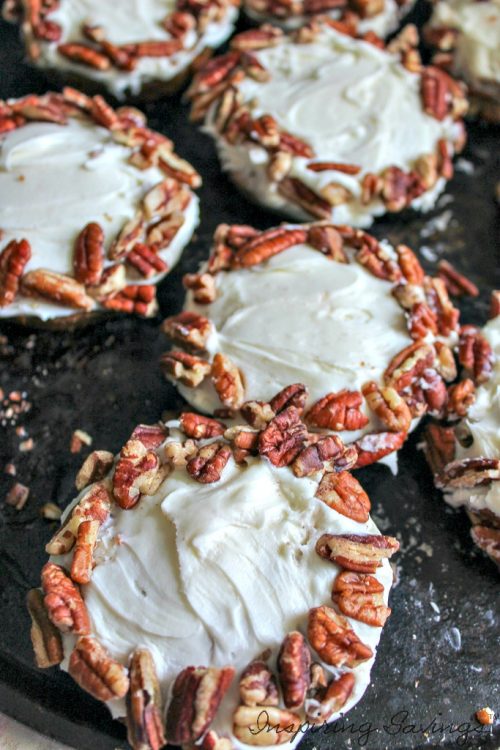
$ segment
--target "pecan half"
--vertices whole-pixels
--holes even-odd
[[[176,745],[183,745],[197,741],[206,731],[212,722],[215,716],[221,701],[229,687],[234,675],[233,667],[214,668],[194,667],[190,666],[181,671],[174,682],[171,701],[167,711],[166,724],[166,735],[168,743]]]
[[[101,524],[108,518],[111,504],[111,499],[107,484],[103,482],[97,482],[89,487],[72,511],[68,519],[47,544],[45,549],[48,554],[57,555],[67,554],[74,546],[80,524],[85,520],[96,520]]]
[[[124,698],[129,688],[129,681],[126,668],[118,662],[112,659],[96,638],[89,636],[83,636],[77,641],[69,660],[68,672],[80,686],[98,700],[107,701],[116,698]]]
[[[78,588],[71,580],[60,566],[49,562],[42,568],[41,579],[42,587],[44,594],[44,603],[49,617],[53,624],[62,632],[70,632],[76,635],[84,635],[90,632],[90,623],[87,610]]]
[[[331,682],[312,697],[306,700],[306,719],[312,724],[320,724],[326,722],[334,714],[339,712],[344,706],[352,692],[355,682],[355,678],[353,672],[346,672],[335,678]]]
[[[364,523],[368,521],[371,504],[369,498],[358,481],[348,471],[343,471],[339,473],[330,473],[325,475],[321,481],[316,492],[315,496],[331,508],[341,514],[359,523]]]
[[[321,428],[342,431],[358,430],[365,426],[369,420],[367,416],[362,412],[360,408],[363,402],[362,394],[358,391],[351,391],[344,389],[336,393],[330,393],[316,402],[311,408],[306,416],[306,421],[310,424]]]
[[[84,520],[79,524],[78,528],[71,567],[71,578],[76,582],[80,584],[86,584],[90,582],[91,578],[93,563],[93,555],[99,529],[101,524],[98,520]]]
[[[135,427],[130,438],[132,440],[139,440],[147,450],[156,449],[164,442],[168,435],[168,429],[161,423],[150,425],[140,424]]]
[[[427,461],[434,474],[441,474],[445,466],[453,461],[455,455],[456,443],[455,434],[453,428],[449,427],[444,427],[434,423],[429,423],[425,429],[425,446],[424,448]]]
[[[60,632],[54,625],[49,618],[44,603],[44,598],[42,592],[38,589],[33,589],[28,592],[26,601],[29,613],[32,621],[31,632],[31,637],[36,663],[39,668],[47,668],[59,664],[63,659],[64,654]]]
[[[500,479],[500,459],[483,457],[477,457],[451,461],[453,462],[447,464],[442,471],[436,478],[436,485],[439,487],[454,488],[470,488],[491,483]]]
[[[213,483],[219,481],[223,470],[228,462],[231,455],[231,448],[223,443],[216,442],[202,447],[193,458],[189,460],[186,467],[189,474],[200,483]]]
[[[244,397],[244,388],[242,376],[236,365],[226,356],[221,353],[216,353],[213,359],[211,370],[211,376],[213,384],[221,402],[225,406],[234,409],[240,408],[243,403]]]
[[[251,239],[238,250],[233,257],[232,261],[233,267],[249,267],[263,262],[273,256],[295,245],[300,244],[306,241],[307,235],[306,230],[300,229],[289,229],[283,227],[275,229],[271,229],[264,232]]]
[[[217,420],[191,412],[183,412],[179,418],[181,430],[189,437],[196,439],[204,439],[223,435],[227,425]]]
[[[155,249],[143,243],[136,243],[126,257],[126,264],[136,270],[139,275],[145,278],[150,278],[156,274],[168,271],[168,265],[157,253]]]
[[[290,406],[294,406],[300,414],[302,414],[308,397],[308,388],[303,384],[298,383],[287,386],[280,391],[270,400],[269,405],[272,411],[276,414],[281,412]]]
[[[111,62],[108,56],[99,52],[94,48],[87,44],[75,43],[66,43],[58,45],[57,50],[61,55],[74,62],[102,71],[109,69],[111,66]]]
[[[362,392],[370,409],[374,412],[388,430],[393,432],[408,431],[410,427],[412,418],[408,407],[403,399],[393,387],[379,387],[373,380],[363,386]]]
[[[74,263],[74,275],[76,280],[83,285],[96,285],[100,282],[103,270],[104,252],[104,233],[100,225],[94,221],[85,226],[77,238],[75,245],[73,265]]]
[[[448,261],[441,259],[438,264],[438,275],[444,282],[450,294],[457,296],[468,295],[476,298],[479,294],[479,290],[475,284],[462,274]]]
[[[459,361],[462,366],[472,374],[476,384],[480,384],[486,382],[491,376],[493,367],[494,357],[492,349],[486,338],[473,326],[468,325],[462,327],[460,332],[459,349]]]
[[[139,648],[133,654],[129,665],[130,683],[130,688],[127,694],[127,714],[128,742],[136,750],[160,750],[166,743],[163,726],[161,692],[153,657],[147,649]]]
[[[343,239],[339,232],[331,225],[314,224],[309,227],[307,237],[307,241],[310,245],[324,254],[328,257],[335,261],[343,263],[348,263],[348,259],[343,247],[344,244]]]
[[[384,432],[372,433],[365,435],[353,444],[356,449],[358,454],[357,460],[354,468],[360,468],[376,462],[387,455],[401,448],[409,434],[405,431],[400,432]]]
[[[129,510],[138,503],[142,494],[153,495],[165,477],[165,467],[161,466],[158,456],[147,448],[140,440],[130,439],[121,450],[115,469],[113,477],[113,496],[120,507],[125,510]]]
[[[267,457],[274,466],[282,467],[292,463],[304,446],[307,433],[305,426],[301,421],[299,412],[295,406],[290,406],[271,420],[267,426],[259,435],[259,453]]]
[[[332,599],[337,605],[342,613],[346,616],[376,627],[383,627],[392,610],[385,605],[383,594],[385,588],[376,578],[370,575],[348,571],[342,571],[335,579],[332,591]]]
[[[303,635],[297,631],[289,632],[283,642],[278,657],[278,670],[285,706],[289,709],[297,709],[303,705],[310,682],[311,654]]]
[[[325,606],[310,609],[308,621],[308,639],[312,647],[326,664],[336,667],[347,666],[352,668],[372,657],[373,653],[372,649],[360,640],[345,618],[335,612],[332,608]]]
[[[29,296],[39,296],[53,302],[84,310],[91,310],[94,306],[94,300],[86,294],[84,286],[74,279],[66,275],[57,273],[44,269],[36,269],[25,274],[22,279],[22,291]]]
[[[483,551],[500,567],[500,529],[495,529],[490,527],[479,525],[474,525],[471,530],[471,536],[476,545]]]
[[[400,281],[402,273],[399,266],[390,256],[380,243],[373,237],[363,232],[359,232],[360,246],[356,256],[356,260],[375,276],[384,280],[395,282]]]
[[[21,278],[25,267],[31,257],[31,246],[27,240],[23,239],[19,241],[13,240],[7,244],[0,254],[0,307],[4,307],[12,303],[17,295]]]
[[[317,440],[314,444],[310,445],[302,450],[292,464],[292,468],[295,475],[299,477],[305,476],[309,476],[319,471],[347,471],[355,466],[357,459],[357,452],[354,446],[345,446],[342,440],[337,435],[330,435]]]
[[[393,357],[389,365],[384,374],[385,383],[391,386],[399,392],[410,386],[425,370],[433,365],[435,355],[435,351],[432,345],[419,342],[415,342],[405,348]]]
[[[454,356],[452,350],[446,345],[439,341],[435,343],[436,357],[434,364],[436,370],[446,382],[452,382],[457,377],[457,370]]]
[[[303,182],[296,178],[292,177],[286,177],[278,184],[278,192],[291,202],[296,204],[307,213],[316,218],[321,219],[331,219],[332,207],[328,201],[306,186]]]
[[[196,356],[180,350],[173,350],[161,356],[160,363],[161,367],[166,376],[178,381],[188,387],[198,387],[211,372],[211,363]]]
[[[191,290],[193,293],[193,299],[199,304],[208,304],[213,302],[216,297],[216,283],[212,274],[208,273],[198,273],[196,274],[185,274],[183,277],[183,283],[185,288]]]
[[[348,570],[363,573],[374,573],[382,564],[383,560],[391,557],[399,548],[399,543],[395,538],[381,535],[365,535],[345,534],[341,535],[323,534],[316,543],[316,551],[319,556],[334,562]]]
[[[441,278],[437,278],[426,277],[424,281],[424,286],[425,294],[429,307],[433,310],[437,317],[438,330],[441,335],[448,336],[453,332],[457,330],[459,315],[458,309],[454,307],[449,297],[446,286]]]
[[[283,32],[280,28],[272,26],[269,24],[265,24],[258,28],[252,29],[240,33],[234,36],[231,41],[231,48],[237,50],[245,51],[252,50],[257,50],[275,46],[283,41]]]
[[[476,399],[475,392],[475,387],[473,381],[467,378],[448,388],[448,397],[446,407],[446,415],[447,419],[457,419],[466,416],[470,408]]]
[[[301,717],[293,712],[274,707],[248,706],[239,706],[233,716],[233,734],[242,742],[251,746],[273,746],[290,742],[294,735],[301,729]]]
[[[239,684],[240,699],[245,706],[277,706],[279,703],[279,695],[275,677],[263,659],[256,659],[249,664],[242,673]]]
[[[162,331],[173,340],[196,349],[204,349],[210,335],[213,327],[210,321],[205,317],[194,312],[184,311],[176,315],[165,319],[162,325]]]
[[[409,311],[408,320],[408,328],[412,339],[417,340],[424,339],[429,333],[435,336],[438,331],[438,319],[436,313],[424,302],[416,302]]]
[[[398,262],[404,277],[409,284],[420,285],[422,284],[425,276],[425,273],[415,253],[407,246],[401,244],[396,247],[396,251],[398,256]]]

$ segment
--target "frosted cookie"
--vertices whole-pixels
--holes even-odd
[[[373,34],[361,40],[349,26],[322,18],[288,36],[272,26],[244,32],[231,40],[232,51],[210,62],[196,77],[190,90],[194,119],[204,119],[204,129],[215,139],[222,165],[241,189],[261,205],[299,220],[318,218],[359,226],[369,226],[375,217],[410,206],[421,211],[431,208],[453,172],[451,157],[463,144],[463,124],[460,118],[467,108],[461,86],[438,68],[423,68],[413,47],[413,26],[388,48]]]
[[[64,514],[62,526],[45,548],[52,557],[42,570],[42,590],[32,589],[27,600],[33,620],[32,634],[38,666],[61,664],[82,688],[107,704],[114,717],[127,717],[128,739],[134,750],[198,743],[205,749],[281,744],[296,745],[308,726],[333,721],[358,703],[367,687],[383,625],[390,613],[387,601],[393,576],[388,558],[400,547],[395,538],[381,535],[369,515],[371,501],[348,470],[353,454],[333,436],[313,444],[295,406],[286,406],[258,432],[191,413],[182,414],[180,420],[152,426],[139,425],[116,459],[102,451],[90,455],[76,478],[80,493]]]
[[[63,94],[30,95],[23,98],[0,103],[0,317],[35,317],[47,322],[72,318],[105,309],[151,315],[156,311],[156,285],[179,259],[199,220],[198,199],[190,188],[200,186],[200,177],[190,165],[174,153],[172,141],[147,127],[144,114],[128,106],[114,111],[100,96],[90,98],[73,89],[65,89]]]
[[[432,16],[425,30],[425,35],[428,42],[440,51],[434,59],[468,84],[472,113],[494,122],[500,122],[500,0],[438,0],[434,3]]]
[[[346,18],[357,20],[360,33],[373,32],[383,39],[396,30],[405,16],[412,8],[415,0],[244,0],[244,8],[246,13],[251,19],[261,22],[268,21],[286,29],[295,29],[307,22],[311,17],[321,13],[327,15],[334,20],[342,20]]]
[[[184,282],[188,290],[183,312],[164,321],[163,329],[179,348],[165,354],[161,363],[168,378],[175,382],[183,396],[198,409],[212,414],[221,409],[239,410],[244,400],[254,401],[257,411],[275,412],[274,393],[290,383],[304,383],[293,397],[300,400],[311,429],[339,432],[345,440],[355,444],[359,451],[358,466],[374,462],[401,447],[413,422],[427,411],[438,415],[447,392],[443,379],[455,376],[453,355],[444,342],[457,339],[458,313],[450,301],[443,280],[426,276],[415,255],[405,245],[395,249],[360,230],[318,223],[304,226],[286,225],[262,232],[251,227],[221,225],[216,231],[213,252],[198,274],[184,276]],[[251,422],[260,416],[241,412]]]
[[[210,50],[219,46],[231,35],[238,13],[238,0],[208,0],[202,3],[195,0],[166,0],[122,0],[118,3],[107,0],[60,0],[56,2],[39,2],[21,3],[16,0],[4,3],[3,14],[6,19],[19,22],[29,59],[38,67],[56,73],[66,81],[83,85],[85,81],[92,87],[104,87],[117,98],[155,96],[172,93],[183,84],[193,67],[208,55]]]
[[[451,426],[429,425],[427,432],[426,454],[435,475],[436,485],[443,489],[445,499],[453,508],[464,507],[473,523],[471,533],[475,543],[500,566],[500,316],[499,293],[495,291],[492,306],[492,318],[482,331],[468,325],[461,329],[459,352],[459,361],[463,369],[462,379],[450,388],[447,416],[449,421],[460,419],[455,427]]]

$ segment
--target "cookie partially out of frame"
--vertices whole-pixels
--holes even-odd
[[[447,409],[448,425],[429,425],[427,432],[426,452],[430,464],[435,474],[436,485],[443,490],[445,500],[454,508],[464,507],[473,523],[471,534],[476,544],[500,567],[500,292],[494,292],[492,300],[492,319],[480,330],[468,324],[461,329],[458,357],[462,368],[462,379],[451,388],[449,402]]]
[[[68,87],[60,94],[32,95],[0,103],[0,317],[19,317],[64,322],[105,309],[151,315],[156,312],[156,285],[177,261],[191,237],[199,219],[198,199],[190,188],[200,186],[201,179],[191,165],[175,154],[171,140],[147,127],[145,116],[136,109],[125,107],[113,110],[100,95],[92,98]]]
[[[471,114],[476,114],[486,120],[493,122],[500,122],[500,3],[496,0],[436,0],[431,18],[425,29],[425,36],[428,42],[439,51],[435,58],[441,65],[468,84],[471,107]]]
[[[359,449],[358,465],[373,463],[401,447],[414,421],[427,412],[439,414],[446,391],[445,381],[456,377],[453,355],[445,341],[452,345],[458,338],[458,310],[451,304],[443,279],[426,276],[413,252],[407,246],[392,247],[360,230],[318,222],[308,225],[284,225],[263,232],[248,226],[221,226],[216,230],[212,254],[199,273],[184,276],[187,293],[183,312],[164,321],[163,328],[176,347],[164,355],[162,363],[166,376],[173,381],[190,404],[207,413],[216,414],[222,409],[238,410],[245,399],[255,401],[255,421],[277,409],[272,395],[289,383],[304,383],[305,387],[291,389],[289,396],[306,407],[305,418],[312,430],[333,430]]]
[[[198,743],[207,750],[281,744],[294,747],[310,726],[333,721],[359,702],[368,684],[382,628],[391,611],[387,605],[393,574],[388,560],[400,546],[395,538],[381,535],[370,517],[370,499],[348,470],[353,454],[333,435],[313,444],[296,406],[286,404],[259,432],[246,426],[231,426],[190,412],[167,424],[138,425],[116,459],[106,451],[93,452],[76,478],[80,493],[64,514],[62,526],[45,548],[52,557],[42,570],[41,588],[30,591],[27,602],[33,619],[32,636],[38,666],[45,667],[60,663],[82,688],[107,704],[114,717],[126,717],[129,741],[134,750]],[[238,448],[244,438],[248,449]]]
[[[60,0],[56,3],[43,0],[24,2],[7,0],[3,9],[4,17],[19,23],[29,59],[37,66],[57,74],[70,82],[87,80],[91,87],[99,86],[106,89],[120,100],[128,96],[148,98],[174,92],[182,85],[194,65],[211,50],[221,45],[231,35],[238,13],[238,0],[208,0],[201,2],[194,0],[121,0],[117,3],[112,0]]]
[[[189,93],[193,101],[192,118],[204,121],[204,128],[215,140],[222,165],[242,191],[263,206],[299,220],[318,218],[359,226],[369,226],[375,217],[409,207],[424,211],[432,207],[453,172],[452,157],[465,143],[462,117],[467,107],[461,85],[436,67],[423,67],[415,49],[416,31],[410,26],[386,48],[379,38],[370,33],[360,37],[353,26],[323,17],[287,35],[269,25],[242,33],[233,38],[230,52],[209,62],[196,77]]]

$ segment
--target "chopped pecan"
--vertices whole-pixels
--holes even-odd
[[[217,420],[191,412],[183,412],[180,416],[180,428],[187,436],[196,439],[203,439],[215,437],[223,435],[227,425]]]
[[[359,523],[364,523],[368,522],[371,505],[369,498],[358,481],[348,471],[343,471],[339,473],[331,473],[327,474],[322,478],[315,495],[328,506],[339,513]]]
[[[216,353],[213,359],[211,370],[211,377],[216,391],[222,404],[227,407],[237,409],[241,407],[244,397],[244,387],[241,373],[234,363],[226,356],[221,353]]]
[[[114,458],[113,454],[107,451],[100,450],[91,452],[83,463],[75,479],[75,485],[78,490],[82,490],[91,483],[96,482],[104,478],[111,468],[113,464]]]
[[[44,593],[44,603],[49,617],[53,624],[62,632],[70,632],[76,635],[84,635],[90,632],[90,623],[87,610],[78,588],[71,580],[60,566],[50,562],[43,567],[41,575],[42,588]]]
[[[491,483],[500,479],[500,459],[483,457],[475,457],[452,461],[447,464],[441,472],[436,478],[436,485],[439,487],[444,487],[448,489],[455,488],[470,488]]]
[[[408,283],[399,283],[392,290],[392,294],[403,309],[410,312],[415,305],[420,302],[425,302],[425,296],[423,288],[419,285]]]
[[[228,429],[224,432],[224,437],[236,448],[247,453],[258,454],[259,433],[258,431],[250,430],[240,426],[235,426]]]
[[[213,302],[216,297],[216,283],[212,274],[206,273],[198,273],[196,274],[185,274],[183,278],[184,287],[192,291],[194,301],[200,304],[208,304]]]
[[[484,707],[475,712],[475,717],[480,724],[485,725],[493,725],[495,718],[495,713],[490,707]]]
[[[275,707],[247,706],[239,706],[233,716],[233,732],[236,738],[245,744],[252,746],[272,746],[290,742],[294,735],[300,730],[301,724],[300,716],[292,712]]]
[[[14,240],[10,241],[0,253],[0,307],[4,307],[12,303],[17,295],[21,278],[25,267],[31,257],[31,246],[27,240],[23,239],[19,241]]]
[[[443,336],[447,336],[451,333],[457,330],[459,315],[458,309],[453,306],[449,297],[446,286],[441,278],[434,278],[426,277],[424,281],[424,286],[426,298],[429,306],[437,315],[438,332]]]
[[[124,698],[129,688],[129,681],[126,668],[110,657],[108,653],[95,637],[83,636],[77,641],[69,660],[68,672],[80,686],[98,700],[105,701],[117,698]]]
[[[476,384],[480,384],[486,382],[490,377],[492,372],[494,357],[492,349],[486,338],[473,326],[468,325],[462,327],[460,332],[459,347],[459,361],[462,366],[472,374]]]
[[[306,700],[306,719],[312,724],[320,724],[326,722],[334,713],[338,713],[344,706],[352,692],[355,682],[355,678],[353,672],[346,672],[335,678],[326,686],[311,697]]]
[[[209,362],[189,353],[178,350],[174,350],[162,355],[160,362],[162,370],[166,375],[188,387],[197,387],[211,373],[211,366]]]
[[[44,604],[42,592],[38,589],[33,589],[28,592],[26,601],[29,613],[32,621],[31,632],[31,637],[36,663],[39,668],[47,668],[59,664],[63,659],[64,654],[60,632],[49,619],[47,611]]]
[[[198,172],[194,169],[190,163],[180,157],[172,151],[162,148],[160,153],[158,165],[167,176],[187,185],[192,188],[200,187],[201,183],[201,177]]]
[[[181,212],[175,211],[164,219],[160,219],[150,227],[147,232],[147,243],[158,252],[168,247],[184,223],[185,217]]]
[[[426,338],[429,333],[435,336],[438,331],[438,322],[436,313],[424,302],[416,302],[409,311],[408,320],[408,328],[412,339],[417,340]]]
[[[324,534],[317,540],[316,551],[319,556],[336,563],[347,570],[363,573],[374,573],[382,564],[382,560],[391,557],[399,548],[399,543],[394,537],[379,535],[364,535],[346,534],[342,535]]]
[[[80,43],[67,43],[58,45],[57,50],[61,55],[74,62],[103,71],[111,68],[111,62],[108,56],[99,52],[93,47],[89,45]]]
[[[384,374],[385,383],[395,388],[400,393],[406,388],[410,386],[421,376],[425,369],[429,368],[433,364],[435,356],[435,350],[432,345],[417,341],[405,348],[393,357],[389,365]]]
[[[408,436],[408,432],[373,432],[365,435],[354,443],[358,456],[356,463],[354,468],[360,468],[375,463],[391,453],[400,449]]]
[[[252,50],[257,50],[275,46],[283,40],[283,32],[280,28],[266,24],[259,28],[253,29],[239,33],[232,38],[231,43],[231,48],[237,50],[245,51]]]
[[[434,364],[436,370],[446,382],[452,382],[457,377],[457,370],[454,356],[452,350],[446,345],[441,342],[435,342],[436,358]]]
[[[319,219],[331,219],[332,207],[328,201],[312,190],[296,177],[286,177],[278,184],[278,192],[288,200],[297,205],[310,215]]]
[[[111,297],[121,291],[126,285],[126,273],[124,264],[118,263],[104,269],[100,281],[98,285],[87,287],[87,293],[93,298],[101,302]]]
[[[230,447],[222,443],[216,442],[202,447],[193,458],[189,460],[186,467],[189,474],[200,483],[213,483],[219,481],[223,470],[228,462],[231,455],[231,451]]]
[[[449,427],[444,427],[434,423],[431,423],[426,426],[425,435],[425,454],[428,462],[434,474],[441,474],[445,466],[454,460],[455,450],[456,442],[453,428]]]
[[[372,657],[373,653],[372,649],[360,640],[345,618],[335,612],[332,608],[325,606],[310,609],[308,623],[308,639],[312,647],[326,664],[337,667],[345,665],[352,668]]]
[[[59,555],[68,553],[72,548],[76,540],[79,526],[83,520],[95,520],[102,524],[108,518],[111,504],[111,499],[106,482],[97,482],[89,487],[72,511],[69,517],[66,521],[47,544],[45,548],[48,554]]]
[[[307,235],[306,231],[302,229],[288,229],[283,227],[268,230],[251,239],[238,250],[233,257],[232,261],[233,267],[249,267],[263,262],[273,256],[280,253],[293,246],[305,242]]]
[[[109,253],[109,257],[114,260],[125,257],[130,252],[136,243],[142,239],[144,232],[145,222],[143,214],[140,212],[131,219],[126,221],[110,248]]]
[[[76,582],[80,584],[86,584],[90,582],[92,573],[93,561],[93,554],[97,539],[98,532],[101,524],[98,520],[83,520],[78,527],[71,568],[71,578]]]
[[[438,275],[444,282],[450,294],[457,296],[468,295],[472,297],[477,297],[479,294],[479,290],[476,285],[463,275],[457,271],[451,263],[443,259],[438,262]]]
[[[150,278],[157,274],[166,272],[169,269],[167,263],[158,255],[156,251],[149,246],[143,243],[136,243],[127,255],[126,260],[127,265],[133,267],[143,278]]]
[[[395,389],[389,386],[383,387],[379,387],[373,380],[363,386],[362,391],[368,405],[381,421],[387,429],[393,432],[408,431],[411,425],[412,416],[409,409],[405,402]]]
[[[182,443],[175,441],[170,441],[165,444],[163,451],[166,463],[176,468],[184,468],[191,457],[195,455],[197,451],[197,444],[191,439]]]
[[[411,388],[411,392],[408,396],[408,405],[412,414],[418,416],[426,411],[433,416],[443,416],[447,401],[448,395],[445,383],[437,371],[432,368],[427,368],[423,373],[419,381]]]
[[[309,158],[313,156],[313,151],[309,144],[296,136],[284,131],[281,131],[280,136],[279,148],[281,152],[292,154],[293,156],[297,156],[305,158]]]
[[[171,213],[174,207],[173,202],[179,196],[180,188],[175,179],[165,179],[157,184],[147,192],[143,199],[142,204],[146,218],[150,220],[158,216],[164,217]]]
[[[328,435],[330,436],[321,437],[313,444],[308,446],[302,450],[292,464],[292,468],[295,475],[299,477],[305,476],[309,476],[319,471],[347,471],[355,466],[357,459],[357,450],[352,446],[345,446],[342,440],[336,435]]]
[[[113,477],[113,496],[120,507],[125,510],[133,508],[139,501],[142,494],[153,495],[157,490],[165,476],[165,470],[162,466],[157,455],[146,447],[139,439],[129,439],[121,451],[115,469]]]
[[[100,282],[103,270],[104,252],[104,233],[100,225],[94,221],[85,226],[79,235],[75,243],[74,260],[74,271],[75,279],[80,283],[84,285],[96,285]]]
[[[139,440],[147,450],[152,450],[157,448],[164,442],[168,435],[168,429],[161,423],[150,425],[140,424],[135,427],[131,436],[131,440]]]
[[[256,401],[246,401],[241,407],[240,411],[243,417],[249,425],[260,430],[265,428],[270,421],[276,416],[269,403]]]
[[[307,237],[307,242],[328,257],[335,261],[343,263],[348,263],[348,259],[343,247],[343,239],[339,232],[331,225],[314,224],[309,227]]]
[[[271,420],[267,426],[259,435],[259,453],[268,458],[273,465],[280,467],[291,464],[303,448],[305,443],[307,432],[305,426],[300,419],[300,414],[295,406],[290,406]]]
[[[204,349],[210,335],[213,327],[210,321],[205,317],[194,312],[184,311],[176,315],[165,319],[162,325],[163,332],[173,340],[198,349]]]
[[[221,701],[229,687],[234,675],[234,669],[230,667],[216,668],[188,667],[179,673],[173,685],[172,698],[167,712],[166,723],[166,735],[168,743],[176,745],[184,745],[197,741],[206,731],[212,722],[215,716]]]
[[[475,387],[473,381],[469,379],[465,379],[448,388],[448,396],[446,408],[446,417],[449,419],[455,419],[463,417],[467,415],[469,409],[475,401]]]
[[[399,265],[391,258],[386,250],[372,237],[362,232],[364,240],[356,255],[356,260],[365,267],[375,276],[382,279],[394,282],[400,281],[401,277],[401,271]]]
[[[352,200],[353,196],[352,192],[338,182],[332,181],[323,186],[319,191],[319,195],[323,198],[333,207],[344,204]]]
[[[317,427],[341,431],[348,431],[360,429],[368,424],[369,419],[360,409],[363,402],[362,394],[358,391],[351,391],[344,389],[336,393],[329,393],[314,404],[306,415],[306,419],[308,423]]]
[[[53,302],[85,310],[89,310],[93,308],[94,304],[94,300],[86,294],[84,286],[71,277],[44,269],[36,269],[25,274],[22,279],[22,289],[25,294],[30,295],[40,296]]]
[[[153,657],[148,649],[140,648],[133,653],[129,666],[130,682],[130,689],[126,696],[127,712],[128,741],[131,746],[137,750],[160,750],[166,743],[163,725],[161,692]]]
[[[245,706],[277,706],[279,703],[279,694],[275,678],[268,666],[263,658],[253,661],[246,667],[241,676],[239,684],[240,699]]]
[[[421,94],[423,102],[424,111],[440,121],[444,120],[448,115],[452,115],[456,119],[466,113],[467,107],[467,102],[462,88],[458,82],[453,80],[446,72],[434,66],[428,66],[422,71],[421,82]]]
[[[294,406],[300,414],[302,414],[308,397],[308,389],[304,384],[296,383],[297,384],[290,385],[284,388],[280,391],[270,400],[269,405],[274,414],[278,414],[290,406]]]
[[[297,631],[293,631],[287,634],[282,644],[278,657],[278,668],[284,703],[288,709],[297,709],[303,705],[310,682],[310,675],[311,657],[309,649],[303,635]]]
[[[18,511],[22,510],[26,503],[28,499],[30,492],[29,488],[22,484],[17,481],[10,489],[4,501],[9,505],[13,507]]]
[[[384,587],[376,578],[370,575],[348,571],[342,571],[335,579],[332,591],[332,598],[344,615],[376,627],[383,627],[392,610],[384,604]]]
[[[135,313],[147,317],[151,317],[156,314],[158,307],[156,299],[156,285],[130,285],[125,287],[118,293],[105,299],[101,300],[101,304],[107,309],[114,310],[118,312]]]
[[[483,551],[500,567],[500,529],[491,528],[491,527],[479,525],[474,525],[471,530],[471,536],[476,545]]]
[[[269,155],[269,161],[267,167],[267,174],[270,180],[270,181],[278,183],[288,175],[293,165],[293,156],[290,152],[278,150]]]
[[[234,50],[214,58],[206,63],[196,77],[189,93],[197,95],[201,93],[209,91],[227,79],[240,62],[240,55],[239,51]]]

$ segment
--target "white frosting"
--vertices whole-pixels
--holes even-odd
[[[500,0],[440,0],[435,4],[430,27],[445,26],[459,31],[453,55],[454,72],[464,77],[474,91],[499,99],[500,91]]]
[[[305,630],[309,608],[325,604],[331,606],[331,585],[340,567],[318,557],[314,546],[321,533],[380,533],[371,519],[363,525],[342,516],[314,497],[319,478],[297,479],[289,468],[275,469],[267,460],[254,458],[247,467],[238,467],[231,458],[218,483],[203,485],[192,479],[184,468],[174,471],[164,482],[154,497],[144,497],[132,511],[121,511],[116,505],[95,554],[97,562],[90,584],[82,588],[92,623],[92,631],[115,658],[126,664],[130,653],[140,645],[152,651],[165,700],[176,674],[188,665],[235,666],[237,676],[212,727],[226,736],[231,734],[231,716],[237,704],[237,678],[246,665],[266,648],[273,648],[273,660],[286,633],[293,629]],[[373,658],[355,668],[356,685],[343,711],[349,710],[362,696],[368,684]],[[348,620],[357,634],[375,652],[382,630],[354,620]],[[393,573],[387,560],[375,575],[385,588],[386,603]],[[108,704],[114,716],[124,716],[124,701],[113,701]],[[74,639],[65,637],[65,653],[68,658]]]
[[[200,39],[194,31],[185,38],[185,49],[169,57],[141,58],[133,72],[122,71],[115,68],[101,71],[68,60],[56,51],[58,44],[69,42],[88,42],[80,30],[83,23],[102,26],[109,41],[117,45],[156,40],[167,41],[170,37],[161,24],[168,15],[175,10],[175,0],[120,0],[119,4],[97,0],[61,0],[59,8],[48,17],[62,26],[62,38],[56,43],[42,43],[40,56],[36,63],[44,67],[66,70],[92,79],[106,86],[116,97],[123,99],[127,94],[138,95],[143,85],[153,81],[168,81],[186,69],[206,47],[215,48],[221,45],[230,35],[237,17],[237,9],[231,6],[220,22],[208,24]]]
[[[468,449],[457,443],[456,450],[456,460],[474,457],[500,458],[500,317],[496,317],[484,327],[483,333],[493,349],[495,361],[492,377],[484,384],[479,386],[476,391],[476,401],[469,410],[467,417],[461,422],[460,429],[472,436],[472,443]],[[445,493],[445,498],[450,505],[457,507],[464,505],[472,511],[488,510],[500,517],[500,481],[494,481],[489,485],[477,487],[471,490],[463,489]]]
[[[453,141],[457,135],[457,126],[449,117],[441,122],[423,112],[420,91],[420,76],[410,72],[401,65],[397,56],[325,27],[317,40],[309,44],[295,44],[288,38],[281,44],[255,53],[272,76],[268,82],[259,82],[247,76],[239,87],[245,102],[253,102],[252,117],[266,113],[274,116],[280,127],[305,141],[315,152],[314,159],[294,158],[290,176],[298,178],[317,193],[332,181],[349,189],[353,196],[350,202],[332,208],[332,215],[337,223],[346,223],[356,226],[369,226],[375,217],[387,211],[379,198],[368,205],[361,204],[361,177],[368,172],[377,173],[392,165],[409,172],[418,156],[434,153],[441,138]],[[260,203],[302,220],[311,217],[279,194],[276,183],[270,183],[266,173],[268,154],[260,145],[246,143],[231,145],[217,133],[212,121],[213,109],[207,119],[206,129],[216,138],[220,157],[224,167],[238,184]],[[310,161],[331,161],[360,166],[362,171],[355,176],[336,171],[314,172],[306,167]],[[431,208],[446,182],[440,178],[433,188],[412,202],[412,207],[424,210]]]
[[[166,177],[156,166],[142,171],[129,164],[130,149],[114,142],[109,131],[85,120],[70,118],[66,126],[47,123],[31,123],[7,134],[0,142],[0,227],[3,231],[0,247],[4,247],[12,239],[26,239],[31,243],[32,257],[25,269],[45,268],[60,273],[72,273],[75,240],[86,224],[92,221],[98,222],[104,230],[107,249],[125,222],[133,217],[145,192]],[[19,315],[35,315],[45,320],[74,313],[78,310],[19,295],[13,304],[0,309],[0,318]],[[183,249],[191,237],[199,218],[198,199],[192,194],[183,225],[170,245],[159,254],[171,267],[177,262]],[[147,280],[129,272],[129,283],[157,283],[165,274],[157,274]]]
[[[227,355],[241,370],[244,376],[246,399],[268,400],[289,383],[300,382],[306,384],[310,391],[309,404],[328,394],[342,389],[359,390],[369,379],[379,381],[391,358],[410,343],[404,312],[391,294],[392,284],[375,277],[352,258],[349,264],[336,263],[307,245],[297,245],[261,264],[245,269],[220,272],[216,277],[217,299],[209,305],[196,305],[190,292],[184,307],[209,317],[215,327],[206,347],[211,358],[218,351]],[[200,410],[212,413],[221,404],[208,378],[196,389],[178,386],[183,396]],[[345,437],[353,440],[365,432],[381,429],[378,419],[363,405],[362,409],[371,419],[362,431],[343,432]]]

